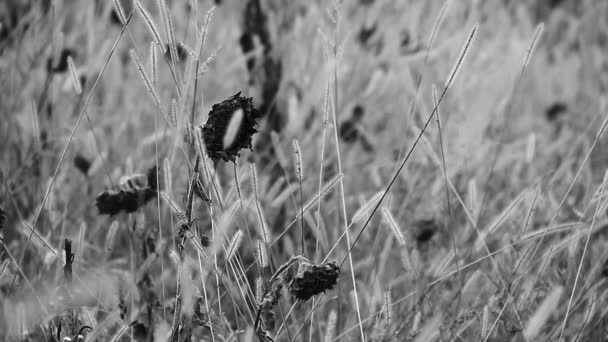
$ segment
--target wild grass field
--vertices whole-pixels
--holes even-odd
[[[608,189],[607,92],[608,82],[608,3],[600,0],[454,1],[339,0],[295,1],[265,0],[114,0],[110,1],[2,0],[0,12],[0,339],[7,341],[603,341],[608,339]]]

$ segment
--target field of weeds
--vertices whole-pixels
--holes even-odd
[[[21,341],[599,341],[608,339],[608,171],[608,138],[604,137],[608,114],[608,3],[602,0],[454,1],[339,0],[313,1],[247,0],[114,0],[110,1],[2,0],[0,12],[0,340]]]

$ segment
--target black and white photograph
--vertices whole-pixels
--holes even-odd
[[[0,0],[0,341],[39,342],[608,342],[608,0]]]

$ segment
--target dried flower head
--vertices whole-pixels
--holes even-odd
[[[256,119],[260,117],[258,110],[253,105],[252,98],[241,97],[239,92],[225,101],[213,105],[207,121],[201,128],[207,151],[210,157],[215,161],[222,160],[227,161],[235,161],[238,156],[241,149],[247,148],[251,149],[252,145],[252,135],[258,132],[255,127],[257,123]],[[243,118],[234,140],[230,146],[224,146],[224,138],[233,114],[240,109],[243,111]]]
[[[101,214],[115,215],[123,211],[127,213],[131,213],[136,211],[150,200],[157,196],[158,189],[157,176],[157,169],[156,166],[149,169],[145,175],[136,175],[132,177],[124,177],[122,178],[118,189],[112,189],[101,192],[96,198],[96,206]]]
[[[297,299],[305,302],[313,296],[332,289],[337,283],[337,279],[340,273],[340,269],[336,262],[332,261],[324,264],[318,265],[311,264],[306,262],[302,262],[299,267],[298,272],[291,282],[289,289],[293,296]]]
[[[108,190],[99,194],[96,199],[96,205],[100,213],[103,214],[115,215],[123,211],[127,213],[131,213],[136,211],[151,199],[156,196],[156,192],[150,189],[145,189],[141,190],[126,191],[122,190]]]

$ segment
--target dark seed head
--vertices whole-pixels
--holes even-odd
[[[115,215],[123,211],[127,213],[131,213],[136,211],[157,195],[158,188],[157,177],[157,167],[155,166],[147,170],[145,178],[146,184],[135,186],[122,187],[118,190],[114,189],[104,191],[96,197],[96,206],[101,214]]]
[[[362,27],[359,32],[357,38],[361,45],[366,46],[367,46],[369,40],[377,30],[377,24],[373,24],[373,25],[369,27],[365,26]]]
[[[200,235],[201,239],[201,243],[203,247],[207,247],[210,246],[211,241],[209,237],[206,235],[201,233]]]
[[[546,109],[545,114],[547,120],[550,121],[554,121],[560,118],[568,109],[567,105],[565,103],[559,102],[555,102],[550,106]]]
[[[74,158],[74,163],[75,167],[85,175],[87,175],[91,165],[91,160],[90,162],[87,158],[80,154],[77,154]]]
[[[362,119],[365,113],[365,112],[364,108],[360,105],[356,105],[353,109],[352,115],[352,119],[358,121]]]
[[[256,119],[260,117],[260,114],[253,104],[252,98],[241,97],[240,92],[220,103],[213,106],[206,123],[201,127],[206,148],[209,155],[214,161],[224,160],[234,162],[239,155],[240,150],[246,148],[251,149],[252,145],[252,135],[258,132],[255,127],[257,123]],[[233,114],[239,109],[243,109],[243,118],[233,143],[225,149],[222,142]]]
[[[108,190],[101,193],[96,197],[96,205],[100,214],[105,214],[114,215],[123,211],[127,213],[131,213],[136,211],[150,200],[156,196],[157,192],[149,188],[144,189],[140,189],[129,191],[124,191]]]
[[[438,229],[438,223],[433,219],[425,219],[416,222],[415,227],[416,225],[416,241],[420,244],[426,243],[432,239]]]
[[[351,118],[351,120],[344,121],[339,127],[339,135],[342,139],[344,141],[348,143],[353,143],[357,140],[359,136],[359,132],[357,127]]]
[[[340,270],[336,262],[330,262],[320,265],[315,265],[307,263],[301,263],[296,275],[292,280],[290,284],[290,291],[295,298],[302,301],[306,301],[313,296],[332,289],[336,285]]]

